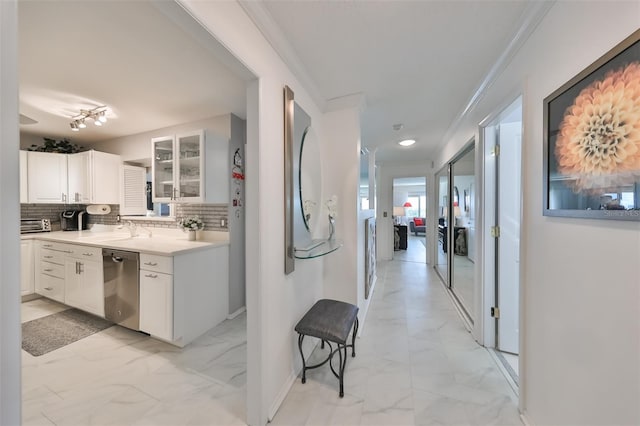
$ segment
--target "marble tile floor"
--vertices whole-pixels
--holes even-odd
[[[272,421],[274,425],[521,425],[517,404],[517,398],[489,352],[477,344],[466,329],[433,269],[424,263],[395,261],[378,263],[378,279],[368,315],[362,329],[362,337],[356,340],[356,357],[347,360],[344,398],[338,398],[338,383],[327,366],[308,371],[306,384],[302,384],[298,378]],[[312,361],[322,359],[319,345],[312,355]]]
[[[246,315],[242,314],[232,320],[227,320],[182,350],[171,345],[119,326],[115,326],[39,357],[34,357],[22,350],[23,425],[245,425],[246,361]],[[28,321],[66,309],[66,307],[46,299],[37,299],[22,304],[22,322]]]
[[[424,235],[416,236],[413,234],[409,234],[407,240],[407,250],[399,250],[393,252],[393,259],[396,260],[413,262],[426,263],[426,238]]]

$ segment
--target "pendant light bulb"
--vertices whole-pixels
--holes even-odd
[[[77,124],[77,127],[80,128],[86,128],[86,124],[85,123],[84,118],[80,120],[76,120]]]
[[[101,111],[99,115],[99,121],[103,123],[105,123],[107,122],[106,111]]]

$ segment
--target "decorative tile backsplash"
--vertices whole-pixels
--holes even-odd
[[[215,231],[227,231],[228,215],[228,205],[224,204],[176,204],[176,211],[177,218],[188,216],[198,215],[203,221],[205,226],[204,230]],[[48,218],[52,221],[52,225],[54,230],[59,228],[60,215],[64,210],[79,209],[85,209],[87,205],[79,204],[21,204],[21,218]],[[118,225],[117,219],[119,215],[119,205],[110,205],[111,209],[110,213],[106,215],[89,215],[87,220],[89,224]],[[177,220],[154,220],[140,215],[139,219],[129,217],[126,219],[147,227],[172,228],[177,227]],[[225,227],[222,226],[222,221],[224,221]]]

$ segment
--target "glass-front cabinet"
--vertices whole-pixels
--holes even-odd
[[[205,150],[204,143],[204,131],[200,130],[171,136],[152,138],[152,153],[153,163],[152,167],[153,185],[153,191],[152,196],[153,202],[204,202],[204,184],[203,180],[205,163],[203,154]]]
[[[203,184],[202,175],[204,171],[204,156],[202,155],[202,142],[204,139],[202,131],[195,132],[176,136],[176,151],[179,155],[179,160],[177,170],[177,194],[180,199],[201,199],[203,196]]]
[[[175,157],[174,152],[175,138],[171,136],[152,138],[152,160],[153,192],[152,194],[153,202],[165,202],[174,200],[176,195],[174,188],[174,172],[175,168],[174,165]]]

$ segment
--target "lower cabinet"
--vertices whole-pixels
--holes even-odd
[[[47,242],[42,242],[36,243],[35,247],[36,251],[35,260],[35,289],[36,293],[62,303],[65,303],[65,250],[66,244]]]
[[[36,293],[73,307],[104,317],[104,290],[101,248],[45,241],[36,243],[35,269]]]
[[[140,269],[140,330],[146,332],[153,336],[169,341],[173,340],[173,276],[169,274],[148,270]]]
[[[34,278],[34,268],[33,245],[33,240],[21,240],[21,294],[22,296],[34,293],[35,289]]]
[[[77,246],[70,246],[71,253],[67,254],[65,262],[65,304],[104,317],[104,293],[103,270],[101,252],[100,248]]]

